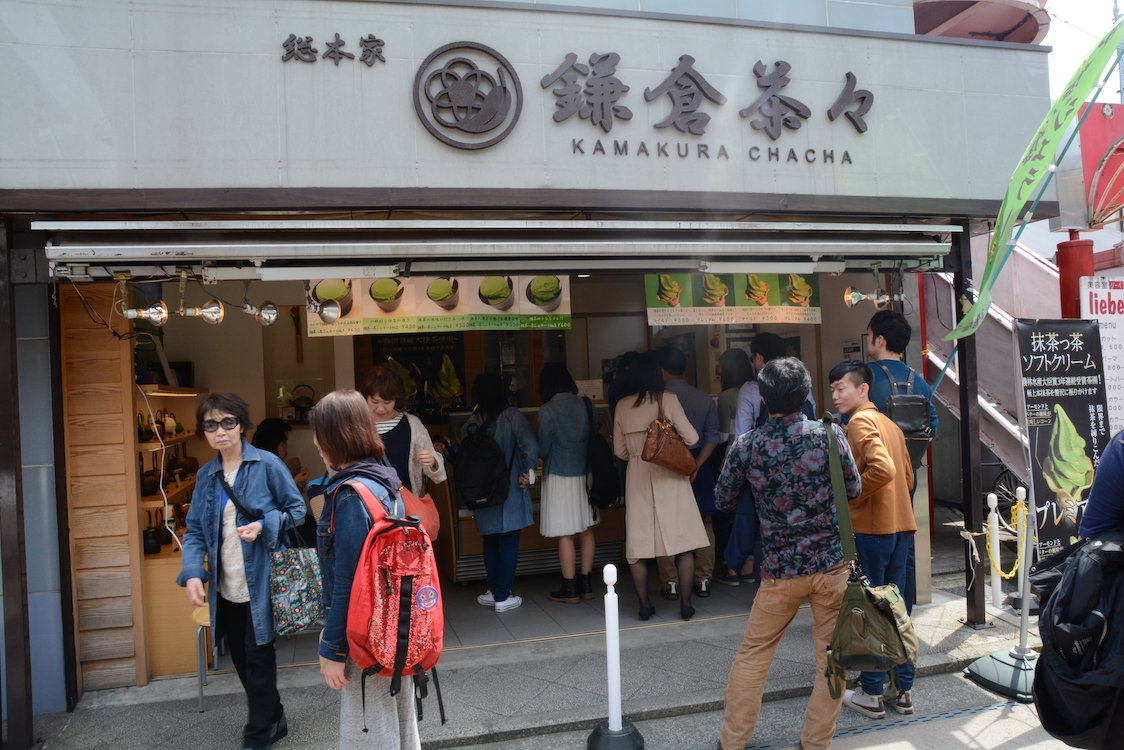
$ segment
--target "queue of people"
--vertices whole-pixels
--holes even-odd
[[[827,429],[836,430],[861,567],[874,585],[892,583],[909,592],[908,559],[915,530],[911,501],[915,480],[901,429],[879,412],[877,374],[861,362],[846,359],[830,371],[832,402],[846,426],[816,421],[809,372],[776,335],[762,332],[746,351],[730,350],[719,359],[722,393],[717,400],[685,382],[686,356],[674,346],[628,356],[628,368],[611,387],[613,451],[624,464],[625,556],[643,622],[656,612],[649,589],[649,561],[656,560],[662,597],[677,602],[682,621],[694,617],[693,596],[709,597],[713,580],[732,586],[755,582],[759,587],[740,649],[730,671],[719,748],[742,748],[752,739],[768,670],[781,637],[804,600],[811,603],[817,672],[801,742],[805,749],[828,748],[843,704],[871,718],[912,711],[913,672],[908,662],[892,673],[863,673],[857,687],[832,700],[822,670],[850,567],[843,559],[827,451]],[[341,692],[340,747],[420,748],[412,689],[372,691],[369,707],[357,686],[361,671],[349,657],[346,632],[347,610],[361,548],[373,521],[350,482],[362,482],[391,513],[397,486],[425,495],[425,484],[446,481],[446,462],[419,418],[404,411],[407,395],[401,378],[392,367],[378,365],[364,378],[359,391],[336,391],[322,398],[310,415],[313,442],[331,476],[320,483],[323,507],[309,505],[300,487],[309,473],[287,455],[287,425],[264,419],[252,445],[244,436],[254,427],[245,401],[233,393],[210,393],[199,401],[196,427],[217,457],[200,469],[187,520],[179,582],[194,605],[209,607],[213,637],[226,640],[248,700],[242,747],[261,750],[287,735],[288,725],[276,682],[275,636],[269,590],[269,558],[286,523],[298,527],[307,515],[314,520],[327,609],[319,650],[326,685]],[[587,441],[602,425],[563,364],[547,364],[540,375],[541,406],[535,430],[515,406],[499,374],[481,373],[471,387],[472,412],[459,438],[481,432],[496,442],[508,471],[506,499],[472,513],[482,541],[487,590],[476,601],[502,614],[522,605],[515,588],[521,531],[535,522],[530,492],[541,459],[544,467],[539,518],[541,536],[557,539],[562,582],[548,599],[566,605],[593,598],[596,510],[587,502]],[[648,426],[659,417],[675,428],[695,460],[694,474],[680,474],[641,458]],[[879,312],[868,329],[868,354],[891,360],[909,326],[897,313]],[[737,546],[730,534],[741,528]]]

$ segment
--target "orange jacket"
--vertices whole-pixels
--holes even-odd
[[[914,533],[917,529],[910,497],[914,482],[914,475],[904,436],[900,428],[868,402],[851,414],[846,430],[847,439],[859,471],[862,483],[862,495],[849,503],[854,532],[875,535],[884,535],[902,532]]]

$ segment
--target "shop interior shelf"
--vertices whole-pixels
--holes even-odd
[[[149,395],[171,397],[194,397],[199,395],[199,391],[192,388],[178,387],[156,384],[145,384],[140,386],[141,390]]]
[[[164,438],[163,446],[168,447],[184,442],[190,438],[194,437],[196,433],[192,430],[172,438]],[[155,452],[161,450],[161,443],[157,441],[142,442],[137,444],[137,451]]]
[[[195,485],[195,478],[193,474],[182,482],[172,482],[165,489],[169,504],[176,504],[190,501],[190,497]],[[141,509],[153,509],[164,508],[164,497],[158,493],[153,495],[141,496]]]

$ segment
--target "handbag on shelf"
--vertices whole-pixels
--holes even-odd
[[[641,456],[642,460],[653,463],[688,477],[697,470],[696,461],[674,426],[665,419],[662,402],[663,392],[657,395],[658,415],[648,426]]]
[[[293,635],[319,623],[325,616],[323,589],[318,551],[303,546],[291,515],[287,511],[282,513],[282,522],[278,537],[278,549],[270,553],[270,595],[276,635]],[[236,508],[244,517],[257,519],[242,506],[230,485],[220,476],[224,489]]]
[[[830,468],[844,558],[851,565],[851,573],[842,600],[834,632],[827,651],[827,667],[825,672],[831,697],[837,700],[842,694],[847,671],[885,672],[907,661],[916,664],[919,647],[919,640],[906,609],[905,602],[895,584],[872,587],[859,565],[838,446],[838,439],[832,426],[832,418],[826,417],[823,423],[827,431]],[[897,691],[896,675],[893,690]]]

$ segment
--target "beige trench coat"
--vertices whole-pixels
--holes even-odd
[[[614,449],[617,456],[628,463],[625,492],[626,524],[625,557],[630,561],[677,554],[707,546],[709,542],[688,477],[641,459],[647,427],[658,415],[657,401],[647,400],[638,407],[634,406],[636,396],[627,396],[617,404],[614,425]],[[678,431],[688,446],[698,441],[698,434],[687,419],[675,394],[665,392],[663,396],[664,416]]]

